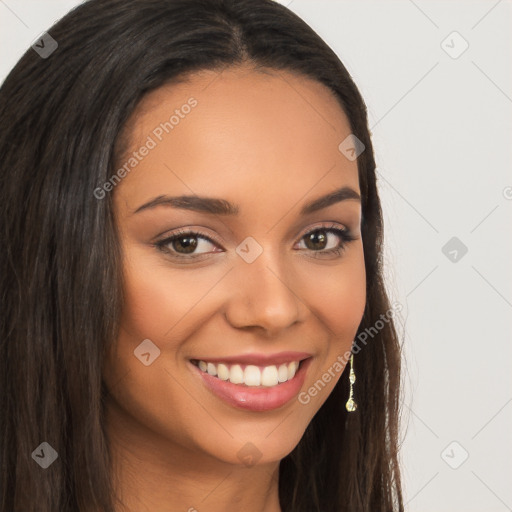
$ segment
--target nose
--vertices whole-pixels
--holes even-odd
[[[271,250],[265,250],[252,264],[242,260],[237,261],[236,266],[230,274],[230,293],[225,315],[229,323],[234,327],[240,329],[256,329],[264,332],[266,336],[271,337],[294,324],[304,320],[307,309],[303,298],[299,296],[298,285],[294,276],[293,269],[280,260],[279,256],[273,257]]]

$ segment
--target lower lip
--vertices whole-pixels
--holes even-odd
[[[220,379],[200,370],[197,366],[189,362],[193,369],[198,373],[209,390],[217,396],[232,406],[242,409],[258,412],[273,410],[283,406],[297,396],[304,382],[307,370],[310,364],[312,358],[310,357],[302,362],[294,377],[290,380],[272,387],[252,387],[234,384]]]

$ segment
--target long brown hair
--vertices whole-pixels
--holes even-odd
[[[107,181],[116,169],[117,148],[125,123],[144,94],[191,72],[206,69],[216,70],[247,62],[269,68],[294,71],[325,84],[336,95],[349,120],[352,132],[367,148],[357,159],[362,202],[362,232],[367,281],[367,304],[358,333],[366,332],[391,308],[382,277],[383,224],[365,103],[345,66],[323,40],[295,14],[272,0],[91,0],[81,4],[48,30],[58,45],[45,59],[31,47],[12,70],[0,89],[0,214],[1,260],[0,404],[1,512],[113,512],[110,458],[103,420],[104,387],[101,372],[105,354],[116,340],[122,302],[120,249],[110,193],[101,201],[92,192]],[[279,494],[283,512],[403,511],[397,454],[400,374],[400,344],[391,318],[356,355],[357,382],[355,388],[358,411],[348,414],[344,407],[349,392],[347,371],[307,428],[301,442],[280,464]],[[44,441],[58,452],[58,460],[45,470],[35,463],[31,453]],[[50,51],[53,43],[47,38],[45,47]]]

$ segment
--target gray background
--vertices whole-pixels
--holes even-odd
[[[404,342],[404,384],[402,465],[407,511],[471,511],[500,512],[512,509],[512,379],[511,375],[512,263],[512,173],[510,168],[512,133],[512,1],[429,1],[281,0],[308,23],[334,48],[356,81],[368,105],[386,224],[386,260],[391,298],[403,304],[400,327]],[[80,1],[0,0],[0,75],[3,79],[28,46],[56,20]]]

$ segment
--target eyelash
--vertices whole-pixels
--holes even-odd
[[[197,258],[208,257],[208,253],[204,253],[186,256],[177,254],[172,254],[168,246],[174,241],[186,236],[190,238],[200,238],[214,244],[220,245],[220,243],[213,238],[197,230],[181,230],[164,239],[153,244],[158,250],[170,255],[173,259],[184,260],[194,260]],[[327,233],[332,233],[338,236],[341,240],[340,245],[332,249],[315,251],[309,250],[311,252],[319,254],[312,257],[319,258],[325,255],[333,255],[339,258],[349,242],[357,239],[357,237],[353,236],[348,229],[337,228],[332,225],[330,227],[324,226],[318,226],[301,235],[300,241],[313,233],[320,231]]]

